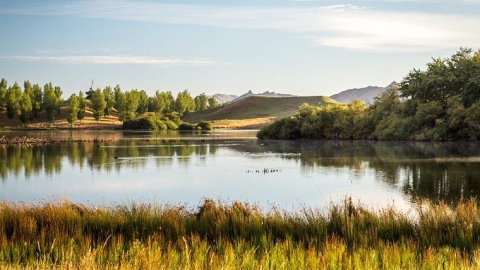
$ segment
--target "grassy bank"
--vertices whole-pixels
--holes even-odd
[[[343,204],[333,205],[326,211],[305,208],[295,213],[275,209],[265,212],[254,205],[236,202],[228,204],[206,200],[197,209],[188,209],[182,205],[156,205],[135,203],[113,207],[87,207],[66,201],[36,205],[4,203],[0,203],[0,268],[19,268],[120,269],[438,269],[480,268],[480,212],[475,199],[462,202],[452,209],[443,204],[422,203],[412,212],[407,214],[390,207],[373,211],[352,203],[348,198]]]

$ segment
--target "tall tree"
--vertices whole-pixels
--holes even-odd
[[[0,109],[6,106],[6,93],[8,85],[7,86],[7,82],[3,77],[2,80],[0,82]]]
[[[79,120],[78,119],[79,103],[78,97],[74,94],[73,94],[69,97],[68,101],[67,120],[71,125],[73,128],[75,121]]]
[[[13,119],[16,116],[20,115],[20,100],[22,97],[23,93],[17,82],[15,82],[13,86],[7,88],[6,95],[6,106],[7,116],[9,119]]]
[[[43,98],[43,107],[45,110],[48,121],[53,122],[56,118],[60,111],[60,105],[62,100],[60,99],[61,93],[60,89],[61,88],[57,87],[54,88],[51,82],[49,83],[44,85]]]
[[[168,113],[172,111],[174,102],[174,99],[170,91],[166,92],[161,92],[157,90],[154,97],[153,98],[153,104],[152,108],[154,112],[163,113]]]
[[[77,119],[81,121],[82,120],[84,119],[85,115],[85,113],[87,105],[87,101],[85,97],[84,98],[84,93],[81,91],[79,91],[78,100],[78,104]]]
[[[121,99],[124,94],[121,89],[121,87],[117,84],[114,88],[114,96],[115,102],[114,107],[118,112],[120,108]]]
[[[25,123],[31,120],[32,118],[32,104],[30,95],[27,93],[23,93],[19,102],[20,111],[19,116],[20,119],[22,123]]]
[[[215,108],[219,106],[219,104],[216,98],[215,97],[212,97],[208,98],[208,108]]]
[[[107,103],[103,94],[102,90],[98,87],[95,92],[93,94],[91,98],[91,104],[94,118],[98,121],[103,117],[105,108],[106,108],[107,104]]]
[[[195,111],[195,102],[193,98],[191,96],[188,90],[184,90],[184,91],[178,93],[177,97],[175,101],[175,109],[179,114],[183,116],[186,113]]]
[[[138,91],[138,97],[139,101],[138,102],[138,106],[136,112],[138,114],[142,114],[148,111],[148,96],[144,90],[140,90],[142,91]]]
[[[34,84],[32,88],[32,90],[30,94],[31,95],[32,109],[32,118],[34,119],[38,119],[38,116],[39,114],[42,110],[43,96],[42,89],[39,84]]]
[[[104,111],[104,115],[108,117],[110,115],[111,111],[115,104],[115,94],[111,87],[109,86],[108,86],[103,89],[103,94],[106,102],[106,106]]]
[[[195,104],[195,110],[198,111],[206,110],[208,107],[208,97],[204,94],[206,93],[202,93],[194,98]]]
[[[140,102],[140,93],[139,91],[135,89],[125,93],[125,104],[124,119],[127,120],[133,120],[136,118],[137,112]]]

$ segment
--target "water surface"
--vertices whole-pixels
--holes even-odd
[[[418,199],[444,200],[452,204],[464,197],[480,195],[480,151],[477,143],[416,143],[394,142],[338,141],[260,141],[245,138],[254,136],[254,131],[219,131],[204,134],[190,133],[165,133],[108,131],[60,132],[43,131],[32,134],[16,133],[34,137],[77,139],[94,138],[108,140],[100,143],[90,141],[82,142],[28,146],[16,146],[0,145],[0,198],[9,201],[21,201],[35,203],[61,198],[66,198],[78,203],[111,205],[123,204],[133,201],[197,205],[205,198],[256,203],[267,208],[273,205],[288,209],[307,206],[324,208],[349,196],[367,206],[378,207],[389,205],[405,208]],[[201,140],[189,140],[195,136],[200,136]]]

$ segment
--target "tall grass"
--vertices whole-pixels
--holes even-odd
[[[36,205],[4,202],[0,203],[0,268],[22,269],[29,268],[100,269],[435,269],[460,269],[480,267],[480,213],[475,199],[462,201],[454,207],[428,202],[419,202],[411,213],[405,213],[390,207],[374,211],[353,203],[348,197],[343,203],[333,205],[326,211],[308,208],[293,213],[274,208],[266,212],[255,205],[237,202],[225,203],[206,199],[197,209],[189,209],[184,205],[163,205],[135,203],[113,207],[88,207],[67,201],[49,202]]]

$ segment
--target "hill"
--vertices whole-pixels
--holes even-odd
[[[397,86],[397,82],[392,82],[391,84],[385,87],[371,86],[366,87],[362,88],[357,88],[346,90],[329,97],[341,103],[349,103],[355,99],[363,100],[367,104],[372,104],[375,97],[385,90],[390,89]]]
[[[191,113],[184,117],[184,121],[195,123],[201,121],[212,121],[214,127],[224,127],[228,126],[231,128],[253,128],[267,125],[275,119],[294,115],[301,104],[306,103],[317,105],[322,105],[337,102],[328,97],[320,96],[309,96],[269,97],[252,95],[232,103],[219,107],[203,111]],[[233,127],[229,124],[233,122],[236,123]]]

